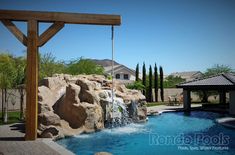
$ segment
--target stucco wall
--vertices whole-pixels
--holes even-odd
[[[164,91],[164,101],[168,101],[169,100],[168,97],[170,96],[174,96],[176,95],[178,99],[183,92],[183,89],[179,88],[165,88]],[[199,99],[199,97],[195,94],[191,92],[191,95],[192,101],[198,101]],[[158,97],[159,101],[161,101],[160,92],[160,88],[158,91]],[[153,97],[155,100],[154,90],[153,88]]]
[[[7,92],[8,108],[8,110],[19,110],[20,108],[20,94],[18,90],[16,89],[8,89]],[[2,110],[2,91],[0,88],[0,110]],[[24,95],[24,109],[26,105],[26,95]],[[13,103],[15,102],[15,104],[13,107]]]
[[[165,88],[164,91],[164,101],[168,101],[168,97],[171,96],[172,96],[176,95],[178,97],[183,93],[183,89],[179,88]],[[218,102],[219,104],[219,95],[215,95],[213,96],[209,96],[208,99],[209,102]],[[193,102],[197,102],[201,100],[195,93],[191,92],[191,98]],[[160,88],[158,92],[158,97],[159,101],[161,101],[160,96]],[[228,92],[227,94],[226,92],[226,100],[228,103],[229,96]],[[154,92],[154,88],[153,91],[153,97],[155,100]]]

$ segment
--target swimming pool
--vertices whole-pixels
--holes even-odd
[[[223,115],[217,113],[197,111],[189,113],[180,112],[164,113],[158,116],[153,116],[149,117],[149,121],[143,124],[131,124],[127,126],[113,129],[107,129],[91,134],[85,134],[59,140],[58,143],[76,154],[88,155],[103,151],[113,153],[111,154],[128,155],[135,154],[133,155],[170,154],[188,154],[195,155],[193,154],[212,155],[223,154],[230,155],[235,154],[235,130],[233,129],[226,128],[215,122],[216,117],[217,118],[223,117]]]

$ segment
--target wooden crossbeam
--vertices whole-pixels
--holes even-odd
[[[1,21],[10,32],[12,32],[12,33],[23,45],[27,46],[27,38],[16,26],[12,21],[6,19],[2,19]]]
[[[118,15],[114,15],[94,14],[89,14],[73,13],[53,12],[47,12],[31,11],[27,11],[9,10],[0,10],[0,20],[5,19],[7,19],[15,21],[21,21],[36,20],[40,22],[50,22],[63,21],[64,23],[75,24],[82,24],[101,25],[120,25],[121,23],[121,17]]]
[[[79,24],[102,25],[121,25],[121,17],[118,15],[89,14],[70,13],[54,12],[48,12],[26,11],[0,10],[0,20],[16,37],[16,38],[26,46],[27,46],[27,80],[26,89],[27,93],[26,98],[26,140],[35,140],[37,137],[38,101],[38,55],[38,48],[42,46],[58,32],[63,28],[65,23],[72,24]],[[28,23],[27,37],[16,27],[12,21],[24,21]],[[52,23],[54,24],[48,28],[45,32],[38,36],[38,26],[39,22]]]
[[[41,34],[38,40],[38,46],[40,47],[42,46],[50,39],[58,32],[64,27],[64,22],[56,22],[48,28],[45,32]]]

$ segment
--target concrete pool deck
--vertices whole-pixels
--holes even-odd
[[[35,141],[24,141],[24,135],[23,131],[24,125],[23,123],[14,123],[16,124],[5,125],[1,125],[0,128],[0,155],[74,155],[73,153],[67,150],[63,147],[51,140],[52,139],[39,138]]]
[[[183,105],[172,106],[164,105],[159,105],[157,106],[147,107],[147,111],[148,115],[155,115],[160,114],[164,112],[169,112],[178,111],[182,111],[183,109]],[[200,108],[202,105],[200,104],[193,104],[191,105],[192,109]]]

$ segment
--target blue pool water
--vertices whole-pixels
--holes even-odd
[[[220,154],[227,155],[235,155],[235,130],[233,129],[226,128],[216,123],[214,119],[222,117],[224,116],[217,113],[196,111],[189,113],[178,112],[170,113],[163,113],[162,115],[149,117],[149,122],[142,124],[131,124],[127,126],[113,129],[106,129],[96,133],[80,135],[56,141],[60,144],[76,154],[83,155],[93,155],[94,153],[103,151],[110,152],[115,155],[142,155],[144,154],[149,155],[156,154],[161,155],[172,154],[176,155],[181,154],[187,154],[216,155]]]

